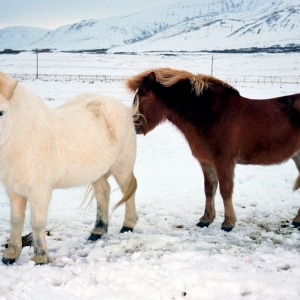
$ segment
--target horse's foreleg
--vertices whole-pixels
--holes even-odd
[[[8,193],[11,205],[11,234],[10,239],[8,243],[8,248],[3,252],[3,256],[2,261],[6,264],[10,264],[14,263],[16,259],[20,256],[22,245],[22,236],[21,236],[24,223],[25,216],[25,212],[27,201],[27,199],[21,196],[14,193]]]
[[[135,192],[137,185],[133,172],[130,173],[114,172],[113,175],[119,185],[124,196],[124,197],[128,198],[125,202],[125,216],[124,220],[123,225],[120,231],[122,233],[130,231],[134,231],[133,230],[138,220],[138,216],[136,212],[135,197]]]
[[[220,193],[223,199],[225,215],[225,219],[223,223],[222,224],[221,229],[225,231],[230,231],[234,228],[236,220],[236,217],[232,201],[233,188],[234,166],[233,164],[224,164],[226,165],[220,163],[218,166],[217,172],[217,176],[219,181],[220,189]]]
[[[214,200],[216,192],[218,185],[218,180],[215,171],[211,165],[201,163],[201,167],[204,175],[204,186],[206,199],[205,210],[204,214],[200,219],[200,220],[196,225],[200,227],[206,227],[210,225],[213,221],[215,217],[215,207]]]
[[[92,230],[88,240],[93,241],[100,239],[103,234],[107,232],[108,226],[108,219],[109,221],[108,212],[109,208],[110,190],[111,190],[106,175],[104,175],[97,181],[93,184],[94,194],[97,201],[97,212],[95,226]]]
[[[292,158],[294,161],[299,172],[300,174],[300,152],[297,152]],[[300,209],[299,209],[297,214],[293,220],[292,225],[296,227],[300,227]],[[300,187],[300,175],[298,175],[298,178],[297,178],[293,188],[293,190],[298,190]]]
[[[30,196],[29,197],[31,208],[31,217],[32,235],[32,239],[34,250],[34,254],[31,260],[35,262],[35,264],[39,265],[41,264],[45,264],[49,262],[48,253],[46,242],[45,234],[47,219],[47,213],[48,207],[51,197],[51,191],[47,192],[43,192],[39,194],[35,194]]]

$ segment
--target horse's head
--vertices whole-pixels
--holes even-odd
[[[156,75],[153,71],[145,76],[141,77],[137,80],[137,77],[133,77],[128,79],[126,83],[129,90],[136,92],[134,97],[133,104],[133,109],[135,113],[134,117],[134,121],[137,134],[146,134],[153,129],[160,123],[166,120],[167,116],[166,108],[160,95],[159,91],[161,86],[156,80]]]
[[[10,101],[9,101],[12,97],[12,96],[17,84],[17,80],[15,80],[4,73],[0,71],[0,146],[2,146],[6,141],[8,137],[11,130],[12,124],[12,116],[10,111],[11,109]]]

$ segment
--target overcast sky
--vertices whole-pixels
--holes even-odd
[[[61,26],[89,19],[103,19],[115,16],[126,15],[145,10],[158,6],[179,2],[181,0],[0,0],[0,28],[12,26],[29,26],[40,27],[48,29],[55,29]]]

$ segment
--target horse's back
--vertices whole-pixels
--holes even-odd
[[[55,108],[56,110],[65,109],[70,109],[76,107],[85,107],[90,103],[101,103],[107,105],[106,109],[112,107],[114,111],[116,108],[128,110],[128,108],[119,100],[113,97],[108,96],[99,94],[85,93],[87,94],[81,94],[70,98],[63,104]]]
[[[229,104],[227,110],[222,112],[227,117],[223,123],[217,125],[220,130],[220,136],[227,136],[226,144],[227,151],[232,151],[238,154],[238,162],[248,164],[260,164],[267,165],[280,163],[288,159],[298,151],[300,146],[300,99],[299,94],[267,99],[251,99],[238,96],[234,98],[238,99]],[[227,128],[226,135],[223,128]],[[224,122],[229,126],[224,127]]]
[[[136,145],[135,138],[134,127],[130,108],[125,106],[122,102],[114,98],[106,96],[94,94],[83,94],[78,96],[71,98],[65,103],[55,109],[59,123],[55,124],[57,135],[56,141],[59,147],[64,146],[64,153],[60,155],[60,162],[56,165],[65,166],[65,171],[61,171],[60,182],[56,185],[63,187],[68,185],[64,178],[64,173],[67,172],[73,174],[89,173],[93,180],[99,178],[99,171],[103,174],[109,171],[113,164],[117,161],[129,160],[133,166],[135,158]],[[71,185],[78,185],[72,183],[68,180]],[[75,177],[74,181],[78,180]]]
[[[98,94],[83,94],[76,96],[69,99],[62,105],[54,109],[66,118],[68,115],[74,117],[78,115],[78,118],[86,119],[87,122],[97,120],[99,124],[104,122],[107,128],[108,126],[111,131],[113,126],[115,128],[124,128],[123,126],[125,125],[133,128],[133,124],[131,127],[132,117],[130,108],[126,107],[121,101],[112,97],[107,96]]]
[[[70,98],[62,105],[56,108],[56,110],[60,111],[64,110],[81,111],[81,112],[85,111],[92,114],[95,118],[106,118],[108,117],[116,119],[115,121],[123,115],[123,118],[117,121],[124,121],[124,117],[128,118],[131,120],[132,116],[131,114],[131,110],[126,106],[119,100],[115,98],[109,96],[97,94],[82,94],[77,96]],[[115,122],[117,126],[118,122]]]

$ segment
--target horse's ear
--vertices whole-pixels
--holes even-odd
[[[156,81],[156,74],[153,72],[151,72],[149,76],[148,76],[150,84],[151,83]]]
[[[2,72],[0,72],[0,93],[6,97],[8,99],[10,99],[11,98],[15,88],[16,88],[18,81],[10,77],[4,73]]]

